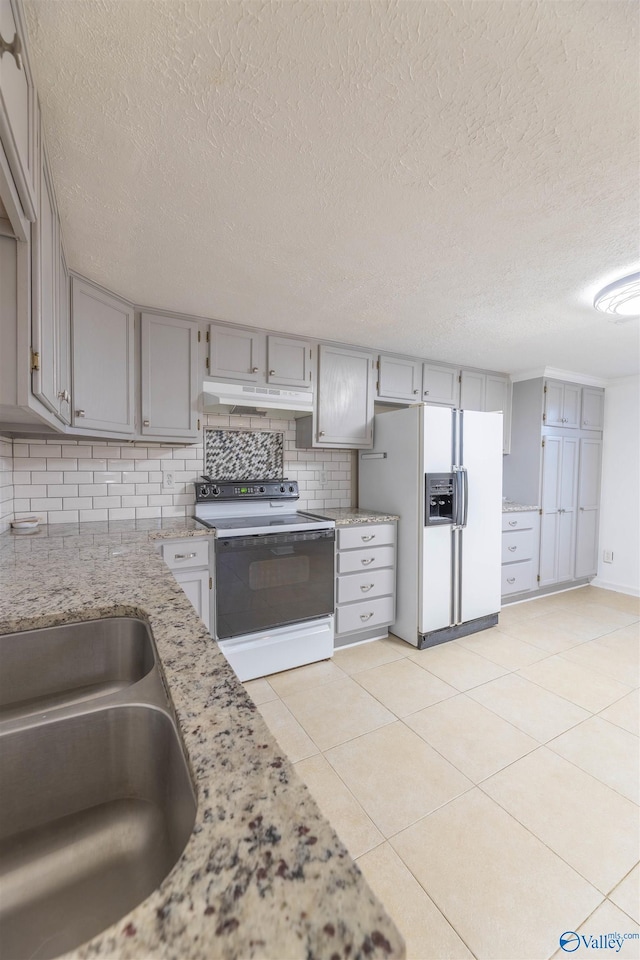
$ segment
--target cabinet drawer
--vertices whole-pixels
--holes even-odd
[[[534,586],[534,565],[532,560],[529,560],[511,564],[507,564],[502,567],[502,585],[501,592],[502,596],[518,593],[524,591],[532,590]]]
[[[395,580],[394,569],[383,569],[370,572],[356,573],[339,577],[337,585],[337,603],[340,604],[393,594]]]
[[[393,545],[366,548],[345,552],[339,552],[337,558],[337,571],[341,574],[394,566],[395,552]]]
[[[362,525],[342,527],[338,529],[338,549],[345,549],[360,548],[364,546],[375,546],[395,543],[395,524],[364,524]]]
[[[177,570],[197,567],[208,566],[208,540],[194,538],[186,542],[176,542],[164,544],[162,548],[163,559],[172,570]]]
[[[366,600],[337,608],[336,615],[336,633],[341,634],[347,633],[357,630],[361,630],[378,625],[392,622],[394,613],[394,602],[393,597],[384,597],[371,600]]]
[[[515,513],[511,512],[503,513],[502,518],[502,531],[529,529],[534,529],[537,525],[538,511],[525,511]]]
[[[510,563],[516,561],[533,559],[535,549],[535,539],[534,530],[530,529],[528,530],[516,530],[503,532],[502,537],[502,563]]]

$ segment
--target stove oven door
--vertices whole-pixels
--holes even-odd
[[[215,553],[216,587],[216,637],[220,640],[264,631],[333,614],[334,610],[334,553],[335,533],[332,529],[241,537],[217,538]]]

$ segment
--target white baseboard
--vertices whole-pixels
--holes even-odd
[[[609,582],[596,577],[591,581],[591,585],[605,589],[636,597],[640,597],[640,589],[637,587]]]

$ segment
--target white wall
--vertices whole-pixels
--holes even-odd
[[[593,584],[640,596],[640,377],[622,379],[607,387],[605,393],[605,417],[603,437],[603,460],[598,575]],[[602,557],[603,550],[613,550],[613,563],[603,563]]]
[[[193,515],[195,500],[194,482],[204,471],[203,442],[181,446],[96,440],[76,441],[61,437],[49,440],[17,439],[13,441],[13,475],[11,491],[11,507],[17,517],[33,514],[40,516],[43,523],[76,523],[80,521],[116,521]],[[299,482],[300,496],[297,506],[301,509],[318,509],[351,506],[353,453],[349,450],[298,450],[295,446],[295,421],[205,415],[204,426],[280,431],[284,433],[284,475]],[[162,476],[169,460],[175,479],[175,491],[168,493],[162,490]]]

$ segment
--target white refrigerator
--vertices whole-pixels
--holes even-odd
[[[491,627],[497,623],[501,597],[502,414],[470,411],[421,404],[375,415],[373,450],[362,452],[359,459],[359,505],[363,508],[398,514],[397,618],[390,631],[420,649]]]

